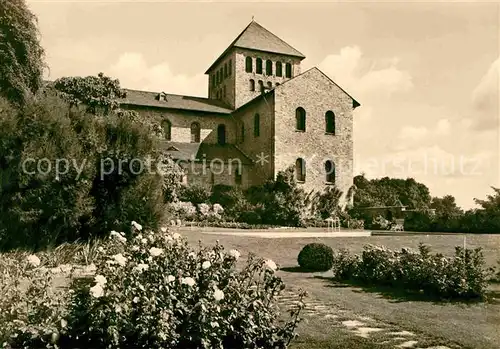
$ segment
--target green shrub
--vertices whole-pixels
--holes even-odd
[[[298,256],[298,262],[299,266],[305,270],[316,271],[326,271],[331,269],[333,265],[333,251],[331,247],[321,243],[310,243],[303,247]]]
[[[8,320],[8,326],[0,327],[0,340],[7,343],[7,347],[82,348],[150,348],[288,348],[289,341],[293,340],[304,293],[300,296],[298,306],[292,309],[292,319],[288,321],[281,316],[277,304],[277,297],[284,288],[283,281],[274,273],[278,266],[272,261],[250,256],[244,268],[236,268],[236,263],[240,255],[237,250],[225,251],[221,245],[192,249],[179,234],[143,232],[141,226],[134,222],[134,235],[127,239],[124,234],[112,232],[112,237],[103,244],[95,261],[96,273],[94,279],[75,279],[71,286],[71,292],[64,293],[71,296],[56,308],[45,308],[54,305],[46,282],[37,283],[34,294],[38,297],[29,299],[28,305],[34,304],[30,318],[24,310],[24,293],[17,298],[18,304],[9,302],[0,316],[0,320]],[[0,300],[10,301],[0,294]],[[29,268],[37,272],[41,267]],[[11,285],[12,292],[17,289]],[[12,308],[20,311],[10,312]]]
[[[196,205],[204,203],[210,203],[211,192],[208,188],[198,185],[190,185],[188,186],[184,186],[180,188],[178,197],[180,201],[186,202],[190,202]]]
[[[346,249],[334,255],[333,270],[336,279],[357,281],[369,285],[376,285],[387,286],[411,291],[422,292],[426,295],[433,297],[449,299],[468,299],[483,298],[486,294],[487,284],[489,277],[489,271],[485,266],[484,258],[480,248],[472,250],[456,247],[454,257],[446,257],[440,254],[432,254],[429,247],[421,244],[417,252],[405,248],[400,251],[391,250],[384,247],[370,245],[366,246],[360,255],[351,255]]]

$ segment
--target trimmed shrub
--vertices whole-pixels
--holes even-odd
[[[211,191],[205,187],[198,185],[190,185],[188,186],[184,186],[179,189],[178,197],[180,201],[189,202],[193,203],[195,205],[210,203]]]
[[[298,262],[299,266],[305,270],[314,271],[327,271],[331,269],[333,265],[333,251],[331,247],[321,243],[311,243],[303,247],[298,256]]]

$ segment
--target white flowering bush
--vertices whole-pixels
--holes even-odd
[[[139,225],[134,225],[135,234],[126,241],[122,233],[113,233],[109,242],[103,246],[103,252],[96,261],[96,275],[91,279],[75,281],[72,286],[73,297],[66,316],[64,329],[60,329],[57,345],[61,348],[87,347],[114,348],[286,348],[295,335],[295,329],[303,302],[299,300],[299,306],[293,310],[290,322],[282,323],[275,297],[286,287],[275,273],[277,266],[272,260],[263,260],[251,255],[242,271],[235,268],[240,253],[236,250],[226,251],[218,244],[210,248],[202,247],[193,250],[178,233],[172,234],[163,229],[162,233],[144,232]]]
[[[170,204],[170,207],[175,216],[180,218],[184,220],[193,220],[196,218],[196,214],[197,212],[196,207],[193,203],[189,202],[178,201]]]

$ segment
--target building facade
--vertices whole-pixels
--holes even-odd
[[[294,165],[297,182],[307,191],[321,191],[329,186],[337,186],[345,195],[353,184],[353,110],[360,105],[357,101],[317,68],[301,71],[301,62],[305,56],[253,20],[206,71],[208,78],[208,98],[173,95],[161,91],[153,92],[126,90],[127,95],[121,102],[123,107],[138,111],[141,116],[156,120],[163,127],[165,152],[171,155],[185,170],[188,184],[208,186],[222,184],[247,188],[274,178],[279,171]]]

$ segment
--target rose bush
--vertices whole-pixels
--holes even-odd
[[[200,246],[194,250],[178,233],[168,233],[164,227],[159,233],[145,232],[140,224],[132,222],[133,235],[126,237],[124,233],[112,232],[111,237],[99,247],[99,254],[94,258],[95,276],[84,278],[74,278],[70,286],[69,299],[63,298],[52,314],[43,307],[45,313],[49,314],[36,331],[17,323],[15,316],[6,319],[12,326],[8,332],[0,331],[0,338],[6,343],[6,347],[26,347],[71,348],[80,347],[111,348],[286,348],[295,335],[295,329],[303,303],[301,298],[296,309],[292,309],[290,322],[283,322],[275,299],[285,287],[281,279],[274,274],[278,267],[272,260],[264,260],[251,255],[243,269],[235,267],[240,254],[237,250],[226,251],[219,243],[210,248]],[[33,270],[38,268],[36,259],[32,257],[27,262]],[[46,283],[38,290],[46,291],[51,287]]]

